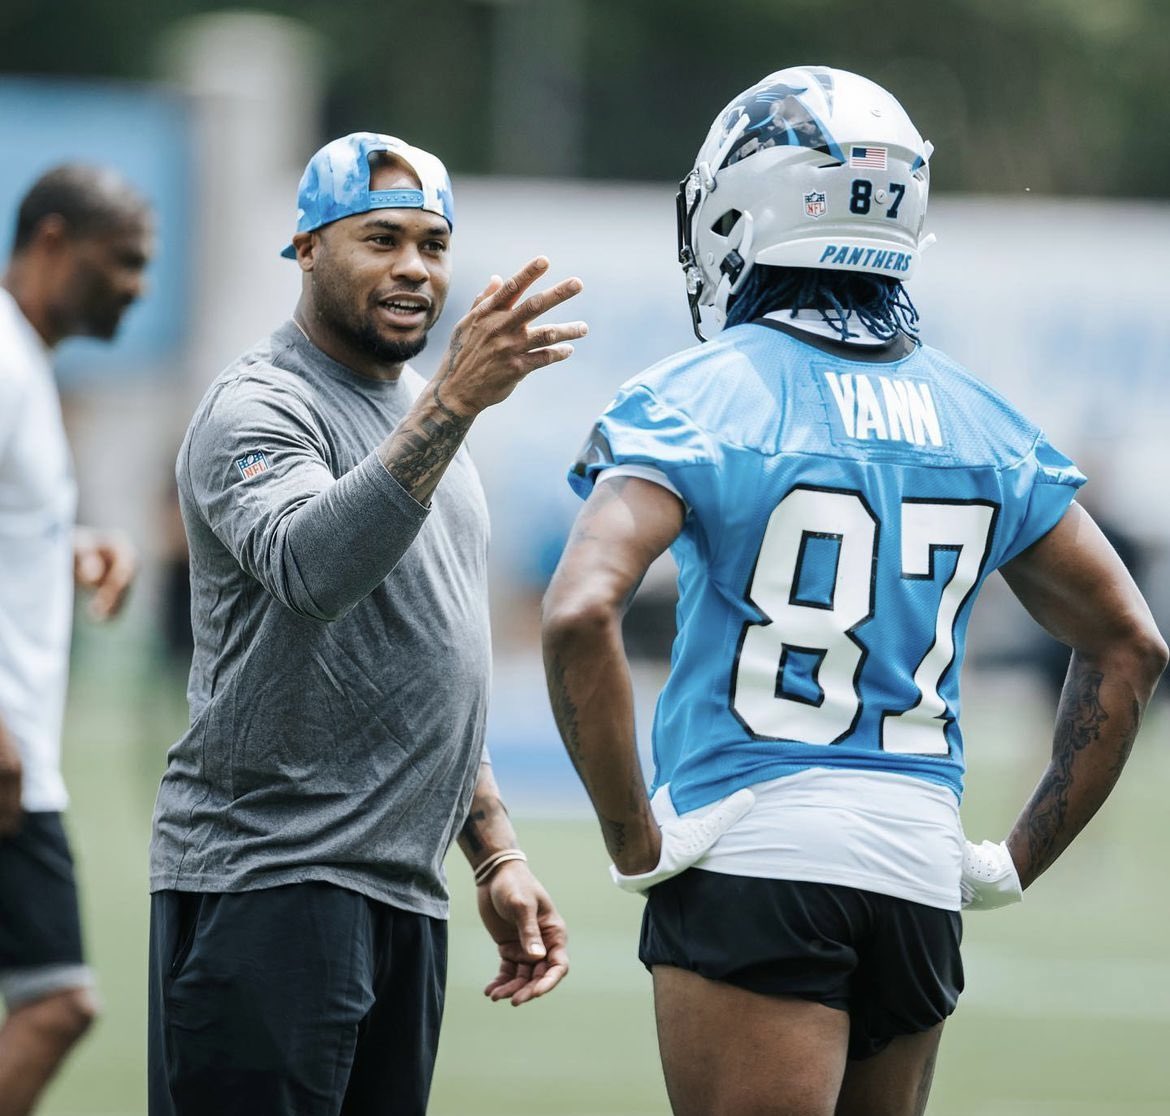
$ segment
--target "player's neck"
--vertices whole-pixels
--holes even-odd
[[[342,365],[361,378],[383,381],[395,381],[399,379],[405,366],[404,362],[388,363],[375,358],[367,351],[347,342],[344,336],[330,329],[322,317],[313,313],[311,307],[302,299],[298,304],[291,319],[309,343],[337,363]]]
[[[0,280],[0,285],[9,292],[23,315],[49,349],[55,348],[65,335],[54,323],[49,301],[38,278],[37,269],[27,261],[13,258]]]

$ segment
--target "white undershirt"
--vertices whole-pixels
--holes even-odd
[[[73,602],[73,531],[76,507],[76,488],[48,351],[7,290],[0,288],[0,719],[19,747],[22,761],[22,806],[29,811],[59,811],[68,804],[60,769],[60,738],[66,689]]]
[[[937,908],[959,910],[959,883],[963,851],[963,837],[957,800],[949,788],[906,775],[841,769],[814,768],[754,785],[755,805],[695,866],[714,872],[761,878],[800,880],[844,885],[895,896]],[[659,824],[676,816],[667,785],[657,791],[651,805]],[[714,804],[693,812],[698,816],[713,808]]]
[[[957,800],[951,790],[928,781],[900,774],[821,768],[812,769],[755,785],[756,802],[750,812],[722,836],[696,866],[709,871],[760,878],[787,879],[852,886],[948,910],[960,910],[959,882],[964,842]],[[617,464],[598,474],[597,482],[631,475],[660,485],[685,502],[677,488],[661,470],[646,464]],[[785,310],[765,316],[811,334],[841,340],[840,334],[817,311],[800,311],[795,319]],[[659,824],[676,815],[667,784],[654,795],[652,806]],[[863,333],[848,344],[870,345],[886,343],[854,323]],[[694,811],[699,817],[716,804]]]

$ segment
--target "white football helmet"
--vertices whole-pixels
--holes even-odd
[[[702,326],[709,322],[713,333],[724,326],[729,296],[739,292],[755,264],[857,271],[903,279],[911,275],[921,251],[935,238],[922,236],[928,193],[931,144],[924,141],[897,100],[874,82],[846,71],[814,66],[789,68],[773,73],[738,96],[717,116],[677,197],[679,252],[696,333],[703,340]]]

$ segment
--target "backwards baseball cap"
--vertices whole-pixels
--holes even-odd
[[[443,216],[453,230],[454,207],[450,179],[442,162],[435,156],[389,135],[359,131],[332,141],[313,154],[299,183],[297,232],[311,231],[348,216],[383,208],[418,208]],[[370,190],[370,154],[386,151],[409,167],[420,181],[421,189]],[[295,248],[290,244],[280,254],[287,258],[296,258]]]

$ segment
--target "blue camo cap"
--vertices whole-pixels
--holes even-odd
[[[443,216],[453,230],[454,224],[453,196],[449,176],[443,164],[437,157],[390,135],[360,131],[331,141],[314,154],[305,168],[298,189],[297,232],[311,231],[343,218],[381,208],[418,208]],[[408,166],[418,178],[422,189],[400,188],[388,190],[370,190],[370,157],[375,152],[388,152]],[[296,258],[296,252],[291,243],[280,253],[287,258]]]

